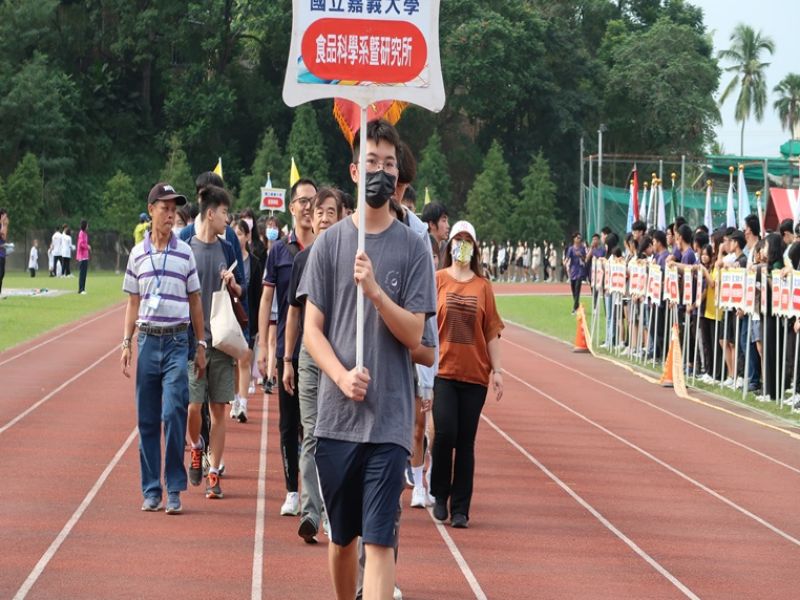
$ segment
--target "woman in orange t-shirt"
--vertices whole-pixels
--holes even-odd
[[[443,268],[436,273],[437,297],[437,317],[440,345],[440,358],[438,374],[435,380],[433,412],[435,434],[432,453],[431,491],[435,499],[433,514],[440,522],[448,518],[448,499],[452,527],[467,528],[469,519],[469,511],[473,488],[474,462],[474,443],[490,380],[498,401],[502,397],[503,387],[499,342],[500,333],[504,326],[497,311],[491,283],[481,275],[479,263],[480,259],[474,227],[465,220],[453,225],[448,243],[443,253]]]

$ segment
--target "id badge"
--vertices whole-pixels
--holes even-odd
[[[157,293],[150,296],[147,301],[148,307],[153,310],[157,310],[160,304],[161,299],[160,295]]]

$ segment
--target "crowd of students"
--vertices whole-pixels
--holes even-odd
[[[474,227],[463,220],[450,228],[445,208],[435,203],[427,204],[420,220],[413,211],[414,154],[386,121],[372,121],[367,128],[366,165],[365,248],[358,251],[358,217],[351,194],[301,178],[291,188],[289,206],[294,228],[282,237],[275,221],[255,220],[251,211],[231,216],[232,199],[219,176],[207,172],[198,177],[196,214],[185,196],[162,182],[150,191],[144,237],[130,252],[123,288],[128,294],[121,357],[122,372],[130,377],[133,337],[137,331],[136,399],[139,423],[143,511],[159,511],[165,494],[168,515],[182,512],[181,492],[204,481],[206,498],[221,500],[227,417],[247,422],[247,398],[255,392],[254,365],[269,392],[278,387],[280,441],[286,496],[279,514],[299,518],[296,531],[305,543],[315,544],[323,529],[329,538],[329,566],[337,599],[402,597],[395,580],[402,488],[412,487],[411,507],[433,506],[433,517],[460,529],[469,527],[475,459],[474,446],[479,419],[490,385],[498,401],[504,392],[499,338],[503,325],[481,265],[481,250]],[[249,318],[241,327],[252,351],[237,360],[216,348],[210,328],[212,294],[224,285],[244,306]],[[356,366],[356,310],[358,286],[365,297],[363,368]],[[349,169],[353,184],[359,183],[358,146]],[[163,420],[165,443],[162,481],[160,434]],[[184,445],[189,446],[189,475],[184,467]]]
[[[575,234],[565,259],[569,265],[577,309],[582,279],[591,279],[593,293],[592,334],[603,333],[602,347],[641,361],[663,361],[666,357],[671,324],[678,324],[686,375],[697,378],[701,381],[753,393],[758,401],[789,404],[794,412],[800,412],[800,389],[795,348],[800,330],[800,322],[773,302],[773,281],[791,279],[793,271],[800,269],[800,230],[790,218],[780,223],[778,231],[763,232],[759,218],[752,214],[743,219],[743,228],[722,227],[710,232],[705,226],[691,227],[681,216],[664,231],[649,229],[640,221],[635,222],[621,244],[617,235],[607,228],[594,235],[590,246],[583,245],[579,234]],[[723,272],[738,268],[750,285],[739,282],[738,303],[731,303]],[[624,264],[619,277],[625,277],[624,287],[614,289],[614,264]],[[745,286],[750,290],[745,304]],[[637,285],[637,277],[645,278]]]

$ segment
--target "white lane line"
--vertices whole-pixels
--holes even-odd
[[[627,446],[713,497],[763,526],[795,545],[800,547],[800,540],[785,532],[779,528],[712,489],[672,466],[645,450],[561,402],[552,396],[510,372],[506,370],[506,374],[518,381],[538,394],[554,403],[577,417]]]
[[[455,543],[443,525],[433,517],[432,509],[428,508],[427,510],[438,531],[448,548],[474,594],[477,600],[489,600],[477,580],[474,574]]]
[[[135,427],[126,440],[116,453],[65,525],[37,563],[15,595],[13,600],[22,600],[29,592],[51,560],[96,496],[111,473],[137,436],[138,431]]]
[[[684,594],[687,598],[700,599],[690,589],[615,526],[598,511],[519,444],[485,415],[480,415],[482,419],[502,437],[538,468],[587,511],[646,562]]]
[[[624,390],[593,377],[576,369],[555,361],[544,355],[507,339],[503,338],[509,344],[554,364],[564,369],[579,375],[640,403],[646,405],[689,425],[716,437],[795,473],[800,474],[800,469],[726,436],[683,417],[660,406],[638,397]]]
[[[0,362],[0,366],[2,366],[26,355],[31,352],[73,332],[95,321],[111,314],[120,309],[122,307],[116,307],[112,309],[105,311],[88,320],[83,322],[78,325],[55,336],[41,342],[27,349],[20,353],[6,359]]]
[[[12,419],[0,428],[0,435],[25,417],[50,399],[69,385],[87,373],[107,358],[113,353],[119,350],[116,346],[93,363],[63,383],[27,409]]]
[[[267,457],[269,402],[268,396],[264,393],[263,401],[259,469],[254,540],[252,575],[251,600],[262,600],[265,515],[265,505]]]

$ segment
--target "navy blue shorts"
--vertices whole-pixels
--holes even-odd
[[[340,546],[348,546],[357,536],[362,536],[364,543],[392,547],[396,538],[395,522],[400,498],[404,484],[404,472],[409,454],[403,447],[395,444],[376,444],[348,442],[326,438],[318,438],[315,455],[321,491],[331,530],[331,541]]]

